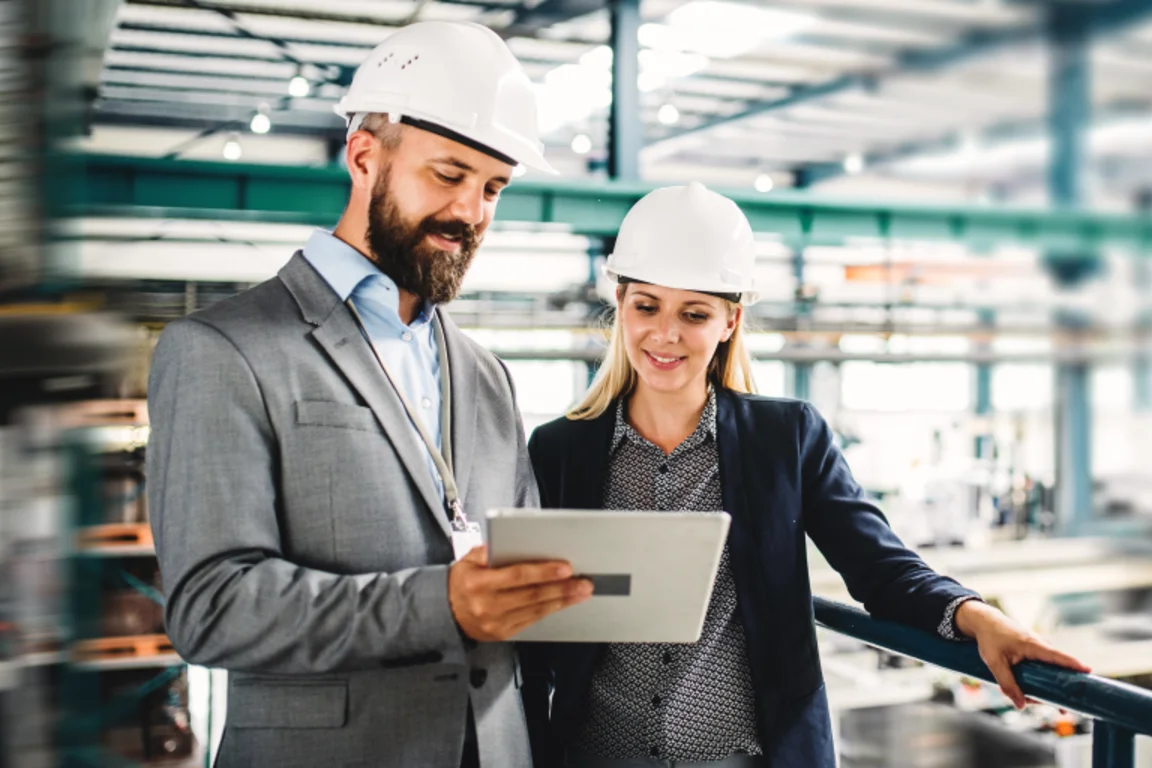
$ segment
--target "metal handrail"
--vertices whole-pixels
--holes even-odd
[[[1093,717],[1093,768],[1130,768],[1134,763],[1134,738],[1136,734],[1152,735],[1152,691],[1094,675],[1076,672],[1042,662],[1024,661],[1012,668],[1024,695]],[[819,597],[813,597],[813,603],[816,621],[819,625],[889,651],[992,683],[996,681],[980,657],[975,643],[960,643],[943,639],[933,634],[888,621],[873,618],[861,610]]]

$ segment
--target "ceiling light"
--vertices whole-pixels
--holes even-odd
[[[574,152],[581,155],[587,154],[592,149],[592,140],[585,134],[577,134],[572,140],[571,147]]]
[[[688,77],[706,68],[710,62],[707,56],[697,53],[684,53],[646,49],[640,51],[638,58],[641,72],[649,72],[662,75],[668,78],[681,78]]]
[[[658,90],[663,87],[667,82],[667,78],[663,75],[653,72],[641,72],[638,77],[638,88],[641,92],[648,93]]]
[[[257,112],[253,117],[250,124],[251,131],[258,134],[264,134],[268,133],[271,127],[271,122],[268,115],[269,107],[267,104],[261,104]]]
[[[661,124],[666,125],[674,125],[679,121],[680,115],[679,111],[675,105],[667,103],[660,107],[658,114],[658,119]]]
[[[224,158],[230,161],[235,161],[241,158],[242,154],[242,149],[237,134],[232,134],[223,146],[223,154]]]
[[[680,50],[692,51],[717,58],[733,58],[749,51],[768,39],[779,40],[789,38],[814,24],[817,19],[812,15],[783,10],[759,8],[749,4],[729,2],[722,0],[694,0],[674,10],[667,18],[671,34],[648,32],[649,39],[662,42],[667,39],[674,39]]]
[[[311,88],[309,81],[298,72],[289,82],[288,91],[289,95],[296,98],[303,98],[309,95]]]
[[[579,62],[582,66],[606,70],[612,67],[614,56],[613,50],[608,45],[601,45],[587,52],[580,57]]]
[[[862,153],[855,152],[848,155],[843,162],[843,167],[846,173],[853,175],[861,173],[864,169],[865,163]]]
[[[766,174],[759,174],[755,180],[754,186],[757,191],[762,193],[766,193],[772,190],[774,186],[774,182],[770,175]]]
[[[971,160],[979,154],[981,147],[980,139],[977,134],[973,132],[966,132],[961,136],[960,143],[960,148],[963,155]]]

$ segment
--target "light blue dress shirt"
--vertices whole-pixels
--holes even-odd
[[[425,300],[420,312],[409,326],[399,317],[399,293],[395,282],[355,249],[326,230],[315,230],[303,250],[303,255],[343,301],[351,297],[369,336],[393,381],[415,411],[437,447],[441,448],[441,382],[438,343],[432,322],[434,306]],[[440,497],[444,495],[443,484],[430,453],[426,452],[426,463]],[[419,445],[425,445],[413,425],[413,435]]]

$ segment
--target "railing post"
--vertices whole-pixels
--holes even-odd
[[[1126,728],[1100,720],[1093,720],[1093,755],[1092,764],[1093,768],[1134,768],[1134,732]]]

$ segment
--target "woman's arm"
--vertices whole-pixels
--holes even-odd
[[[949,606],[961,599],[979,597],[952,579],[936,573],[895,535],[881,511],[869,500],[853,477],[828,425],[812,406],[803,403],[799,428],[800,464],[804,523],[806,531],[831,565],[840,573],[851,595],[876,617],[894,620],[932,632],[939,632]]]

